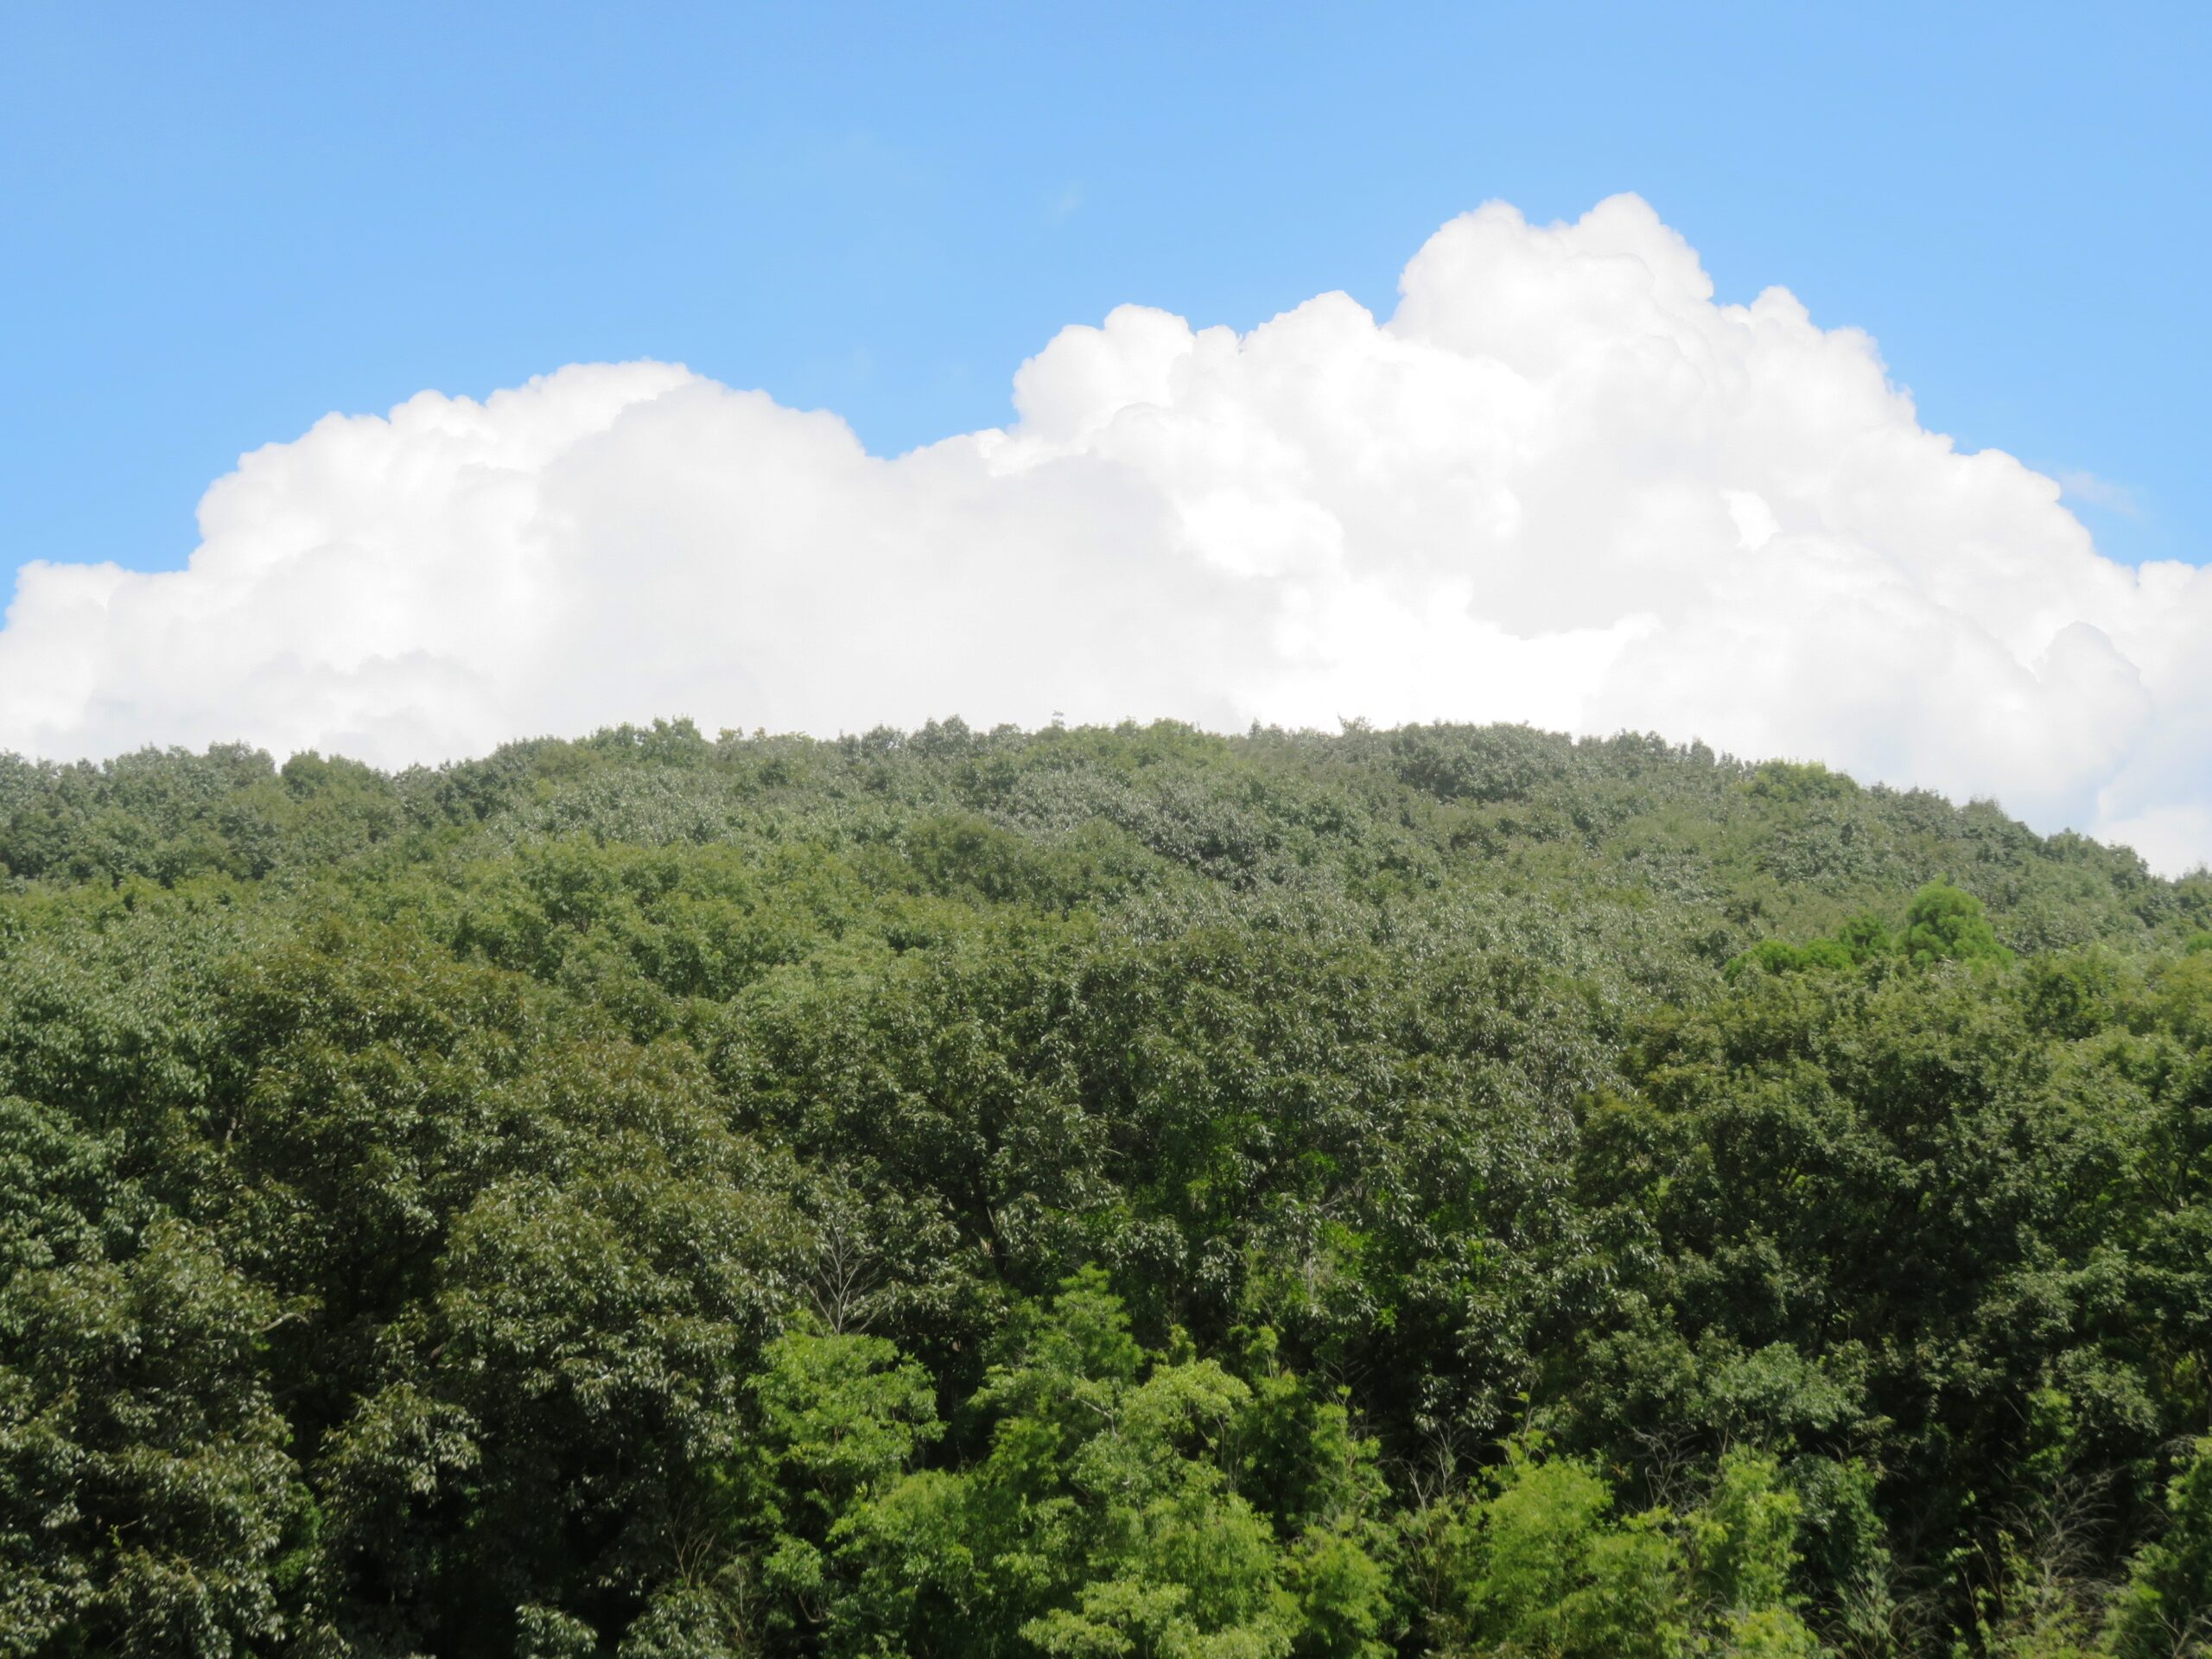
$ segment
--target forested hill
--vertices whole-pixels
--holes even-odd
[[[229,747],[61,768],[0,758],[0,1655],[939,1656],[1259,1659],[1286,1656],[2178,1655],[2212,1652],[2212,879],[2154,880],[2128,851],[2031,833],[1998,810],[1635,737],[1577,743],[1513,727],[1211,736],[1179,727],[708,740],[682,721],[399,773]]]

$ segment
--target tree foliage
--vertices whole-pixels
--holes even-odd
[[[2212,880],[2156,880],[2132,855],[1798,765],[1755,765],[1632,736],[1580,744],[1517,728],[1211,735],[1178,726],[980,734],[954,721],[823,743],[655,725],[403,773],[231,747],[60,768],[0,758],[0,1655],[1020,1656],[1378,1659],[1385,1656],[2190,1655],[2212,1636]]]

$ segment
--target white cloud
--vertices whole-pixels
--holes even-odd
[[[656,364],[572,367],[479,403],[423,393],[383,417],[335,417],[247,456],[201,503],[202,543],[181,573],[32,563],[0,632],[0,746],[60,757],[233,737],[397,762],[476,753],[512,736],[683,712],[713,725],[835,731],[959,713],[976,723],[1172,715],[1210,725],[1506,718],[1588,732],[1643,728],[1754,755],[1815,756],[1866,778],[1996,797],[2037,824],[2130,835],[2168,869],[2212,855],[2212,581],[2192,565],[2121,566],[2101,556],[2050,478],[1924,430],[1862,332],[1817,327],[1785,289],[1719,307],[1693,251],[1635,197],[1614,197],[1573,225],[1535,227],[1497,204],[1448,224],[1413,258],[1387,323],[1341,294],[1324,295],[1243,335],[1132,306],[1059,334],[1015,377],[1016,422],[887,460],[868,454],[842,423]]]
[[[2059,472],[2056,476],[2066,497],[2133,518],[2142,518],[2142,506],[2132,486],[2101,478],[2091,472],[2074,470]]]

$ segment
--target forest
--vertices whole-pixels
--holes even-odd
[[[2168,1659],[2212,1653],[2212,875],[2156,879],[2131,851],[2027,830],[1999,809],[1636,735],[1578,741],[1508,726],[1212,734],[1182,726],[711,736],[679,720],[402,772],[230,746],[63,766],[0,757],[0,1655],[671,1659],[779,1656],[1095,1659],[1658,1659],[1718,1655]]]

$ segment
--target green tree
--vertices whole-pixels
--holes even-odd
[[[1669,1516],[1658,1509],[1617,1518],[1610,1485],[1586,1462],[1548,1454],[1540,1439],[1509,1442],[1507,1461],[1428,1543],[1441,1557],[1442,1600],[1431,1614],[1440,1653],[1497,1656],[1501,1659],[1667,1659],[1685,1650],[1690,1634],[1681,1550],[1668,1531]]]
[[[2105,1640],[2116,1659],[2191,1659],[2212,1650],[2212,1438],[2197,1440],[2187,1462],[2169,1484],[2163,1533],[2137,1552],[2108,1617]]]
[[[841,1528],[844,1547],[860,1565],[863,1601],[896,1592],[855,1612],[897,1629],[934,1599],[961,1608],[967,1652],[1200,1656],[1373,1654],[1384,1607],[1378,1570],[1361,1546],[1356,1514],[1295,1515],[1287,1535],[1236,1489],[1240,1443],[1259,1437],[1254,1389],[1213,1361],[1175,1354],[1147,1355],[1130,1336],[1125,1311],[1096,1272],[1072,1278],[1047,1306],[1024,1315],[972,1407],[993,1419],[988,1454],[961,1477],[917,1476],[855,1514]],[[1327,1498],[1372,1491],[1354,1470]],[[932,1637],[909,1626],[900,1637],[935,1652]],[[1340,1441],[1333,1455],[1367,1456]],[[912,1560],[918,1546],[933,1557],[924,1566]]]
[[[283,1421],[258,1375],[258,1345],[284,1313],[274,1299],[230,1269],[208,1236],[171,1217],[152,1220],[116,1260],[89,1253],[63,1266],[17,1271],[0,1291],[0,1652],[26,1656],[60,1653],[188,1654],[211,1659],[257,1651],[286,1633],[280,1604],[307,1507]]]
[[[1979,899],[1956,887],[1940,881],[1924,886],[1913,896],[1901,944],[1907,957],[1915,966],[1928,966],[1942,961],[2003,962],[2011,960],[2011,953],[1999,942]]]

